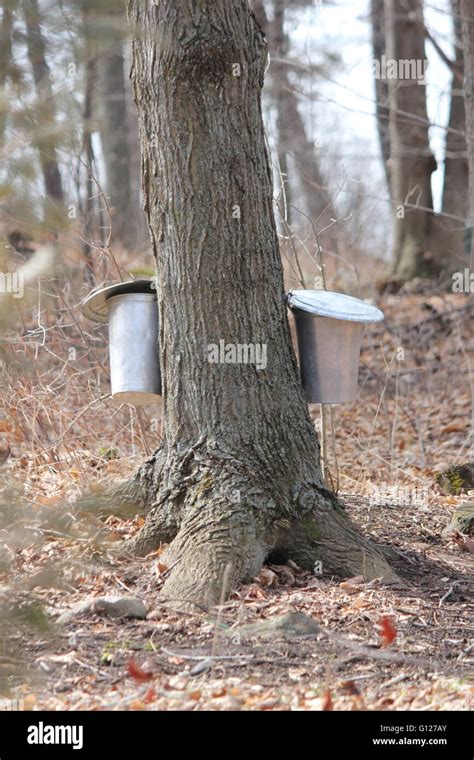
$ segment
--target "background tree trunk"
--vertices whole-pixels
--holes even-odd
[[[276,552],[309,568],[319,559],[327,573],[392,575],[381,553],[355,532],[342,509],[321,481],[318,443],[303,396],[291,341],[284,296],[282,269],[273,213],[271,169],[266,151],[261,110],[261,98],[267,47],[246,0],[203,0],[164,0],[154,7],[144,0],[129,0],[129,15],[135,29],[132,72],[141,133],[145,209],[149,220],[157,268],[164,406],[164,445],[141,469],[136,477],[151,506],[146,522],[131,547],[142,554],[156,548],[160,541],[171,542],[162,559],[172,570],[163,590],[163,596],[203,604],[217,602],[221,592],[256,574],[267,556]],[[258,344],[267,346],[268,366],[260,371],[252,364],[210,364],[206,347],[221,340],[235,344]]]
[[[27,34],[26,38],[28,55],[33,75],[37,99],[38,122],[34,139],[38,148],[41,167],[43,175],[46,194],[49,198],[58,201],[63,201],[64,197],[57,153],[56,142],[56,116],[54,104],[54,97],[49,66],[46,59],[46,46],[41,29],[42,18],[37,0],[23,0],[24,16]],[[46,204],[46,214],[50,211]]]
[[[287,222],[284,228],[284,235],[288,234],[288,226],[298,219],[298,214],[291,208],[296,186],[302,191],[304,200],[304,209],[311,225],[309,230],[307,223],[300,217],[298,227],[304,227],[305,239],[312,238],[314,228],[318,231],[325,230],[319,238],[319,243],[329,248],[338,249],[338,238],[331,222],[336,216],[332,200],[327,189],[327,182],[322,172],[316,146],[308,136],[304,119],[300,111],[299,100],[289,75],[292,64],[289,59],[289,43],[285,28],[285,13],[288,3],[284,0],[271,0],[272,20],[268,17],[264,3],[260,0],[252,0],[251,5],[257,20],[268,40],[271,62],[269,70],[271,99],[276,108],[276,131],[278,164],[281,175],[282,186],[279,201],[280,216]],[[343,234],[338,229],[339,237]]]
[[[280,62],[271,62],[272,99],[277,109],[276,126],[277,150],[281,187],[280,213],[281,217],[289,226],[292,222],[292,186],[289,169],[290,132],[292,127],[286,105],[291,94],[286,63]],[[273,0],[274,21],[271,25],[263,9],[256,18],[265,19],[265,24],[262,28],[265,34],[270,41],[270,48],[271,54],[280,59],[284,59],[288,54],[288,40],[284,30],[284,0]],[[288,231],[284,229],[284,235]]]
[[[442,212],[466,219],[467,214],[467,204],[469,188],[467,150],[465,134],[466,127],[463,84],[463,65],[462,32],[458,0],[451,0],[455,42],[455,54],[451,87],[449,120],[445,148],[445,166],[442,202]],[[441,217],[437,220],[444,245],[435,247],[435,254],[438,258],[436,268],[447,275],[448,283],[452,283],[451,277],[452,273],[463,268],[466,264],[465,239],[465,226],[463,222],[447,217]]]
[[[273,82],[274,98],[278,108],[277,129],[280,153],[285,156],[284,165],[288,166],[290,156],[300,180],[305,200],[306,211],[312,223],[320,230],[329,226],[336,215],[331,198],[327,190],[327,182],[323,175],[315,144],[309,139],[305,123],[300,111],[298,99],[289,77],[289,62],[284,62],[288,55],[288,43],[285,31],[285,0],[273,0],[273,21],[264,30],[269,40],[270,52],[277,60],[272,63],[270,70]],[[324,242],[337,248],[337,242],[332,231],[325,233]]]
[[[383,164],[389,191],[390,193],[391,186],[389,169],[390,151],[389,116],[388,99],[389,101],[387,80],[380,77],[375,77],[375,88],[376,110],[377,126]],[[373,57],[375,61],[381,62],[382,56],[386,54],[385,29],[384,6],[384,0],[371,0],[371,15],[372,43]]]
[[[431,152],[429,142],[425,87],[414,78],[387,78],[389,97],[390,116],[389,129],[391,154],[390,159],[391,194],[395,207],[394,224],[393,270],[396,276],[403,280],[409,280],[416,276],[432,276],[432,230],[433,214],[425,209],[432,209],[431,173],[436,169],[436,162]],[[387,59],[393,59],[398,65],[405,60],[425,62],[424,27],[421,0],[385,0],[384,9]],[[421,207],[413,208],[408,204]]]
[[[127,112],[123,45],[123,36],[118,33],[118,37],[101,41],[98,59],[98,77],[100,133],[106,173],[106,189],[112,211],[112,240],[122,242],[126,247],[133,246],[137,240],[136,217],[130,214],[132,185],[131,180],[129,147],[127,136]],[[117,13],[109,17],[115,19],[121,15]]]
[[[5,88],[7,82],[12,61],[12,46],[11,39],[13,27],[13,13],[11,5],[3,1],[2,8],[2,17],[0,29],[0,127],[0,148],[3,147],[5,133],[7,120],[7,112],[6,103],[2,102],[6,97]]]
[[[92,242],[99,215],[96,200],[96,190],[93,177],[95,158],[94,154],[92,136],[94,129],[94,106],[97,99],[94,95],[95,86],[97,75],[97,48],[96,41],[86,37],[85,66],[85,78],[83,116],[83,151],[87,173],[85,184],[85,197],[82,205],[83,227],[84,234],[83,239],[83,249],[86,278],[90,285],[94,286],[95,282],[94,263]],[[88,19],[85,13],[84,19],[86,27]]]
[[[148,251],[150,243],[148,227],[144,213],[141,192],[141,166],[140,139],[138,127],[137,113],[133,96],[133,89],[129,78],[131,55],[131,41],[127,40],[126,44],[125,67],[126,76],[125,85],[125,91],[127,118],[127,130],[129,165],[131,187],[130,200],[130,213],[136,224],[136,245],[145,247]]]
[[[461,0],[460,5],[462,24],[462,34],[464,53],[464,71],[465,75],[464,88],[466,119],[466,138],[469,161],[469,196],[468,207],[469,221],[471,270],[474,270],[474,236],[473,232],[474,226],[474,11],[470,0]]]
[[[98,79],[100,134],[106,172],[106,188],[112,209],[112,237],[115,242],[119,242],[129,249],[135,248],[149,238],[142,206],[140,191],[140,162],[137,117],[128,76],[129,66],[129,40],[126,27],[125,5],[122,1],[118,4],[112,0],[107,0],[103,11],[104,17],[110,21],[108,33],[100,39],[100,52],[98,58]]]

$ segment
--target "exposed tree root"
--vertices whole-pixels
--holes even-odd
[[[126,545],[127,551],[143,555],[155,550],[161,544],[169,544],[161,559],[171,570],[161,593],[166,600],[178,599],[181,607],[184,600],[207,608],[216,603],[239,583],[257,575],[266,558],[275,553],[293,560],[306,569],[312,569],[320,562],[322,573],[346,576],[362,575],[368,579],[379,577],[387,581],[395,581],[397,577],[385,558],[370,541],[359,534],[333,496],[314,484],[291,488],[287,482],[285,495],[277,482],[270,484],[264,493],[258,483],[259,479],[251,469],[246,473],[236,472],[235,462],[216,466],[215,462],[201,459],[198,465],[183,469],[183,458],[178,465],[171,457],[162,473],[160,491],[143,527]]]
[[[105,487],[101,490],[95,490],[80,496],[76,501],[74,506],[76,511],[87,513],[91,513],[104,518],[111,515],[117,516],[126,519],[139,514],[145,514],[147,510],[147,503],[146,496],[140,483],[135,477],[112,486]]]
[[[367,580],[381,578],[386,582],[393,582],[397,580],[397,576],[384,555],[367,539],[358,533],[348,518],[342,511],[335,509],[325,517],[318,509],[316,515],[306,517],[301,524],[296,524],[291,530],[288,537],[287,552],[289,557],[304,569],[314,569],[318,572],[340,576],[352,576],[361,575]]]

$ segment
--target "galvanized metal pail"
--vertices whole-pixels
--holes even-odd
[[[110,297],[107,302],[109,314],[109,348],[111,375],[111,390],[114,400],[135,405],[144,405],[156,403],[161,392],[161,381],[158,351],[158,317],[156,296],[144,293],[130,293]]]
[[[359,365],[361,342],[365,323],[382,320],[385,316],[379,309],[361,300],[341,294],[328,291],[306,290],[296,290],[289,293],[288,304],[294,314],[295,318],[300,365],[301,378],[307,401],[311,403],[346,403],[354,401],[357,395]]]
[[[158,315],[156,287],[154,281],[144,279],[120,283],[93,291],[84,301],[82,305],[83,314],[89,319],[109,324],[109,348],[112,397],[117,401],[139,406],[159,403],[161,393],[161,378],[159,360]]]

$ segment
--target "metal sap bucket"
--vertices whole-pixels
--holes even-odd
[[[294,290],[289,293],[287,302],[295,317],[301,376],[307,402],[324,404],[337,403],[347,403],[355,400],[357,395],[360,353],[364,324],[384,320],[384,315],[379,309],[361,300],[335,292],[316,290]]]
[[[109,350],[111,381],[111,393],[114,400],[138,406],[159,403],[161,392],[161,377],[159,361],[158,315],[156,288],[154,282],[149,280],[136,280],[107,287],[90,294],[83,303],[82,310],[86,317],[95,321],[108,322],[109,334]]]

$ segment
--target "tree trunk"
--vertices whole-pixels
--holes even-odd
[[[155,549],[161,541],[170,544],[161,560],[172,570],[162,592],[165,598],[210,605],[242,579],[254,577],[268,556],[291,557],[306,568],[321,560],[324,572],[394,577],[383,556],[354,530],[340,506],[321,481],[318,443],[301,388],[287,320],[282,271],[273,211],[271,170],[265,146],[260,97],[267,53],[265,41],[246,0],[163,0],[153,7],[145,0],[129,0],[129,15],[134,28],[132,76],[140,122],[145,209],[150,226],[157,271],[164,409],[164,445],[141,467],[136,479],[151,509],[131,548],[142,555]],[[208,345],[224,343],[266,347],[268,360],[265,369],[250,363],[210,363]]]
[[[138,246],[149,248],[149,233],[146,219],[144,214],[140,188],[141,184],[141,166],[140,143],[137,114],[133,96],[133,89],[128,74],[130,70],[130,45],[128,39],[126,45],[125,68],[126,75],[125,86],[126,107],[127,115],[127,136],[131,186],[130,201],[130,212],[136,222],[136,242]]]
[[[64,197],[57,153],[55,132],[56,126],[54,97],[49,66],[46,59],[46,46],[41,29],[42,19],[37,0],[23,0],[24,17],[27,33],[26,37],[28,54],[32,70],[35,85],[37,100],[38,123],[36,127],[35,142],[38,148],[41,167],[43,175],[46,194],[49,198],[58,201],[63,201]],[[49,212],[48,205],[45,212]]]
[[[463,218],[467,217],[467,202],[469,190],[467,151],[465,132],[466,128],[465,111],[462,84],[462,75],[455,72],[463,72],[462,31],[458,0],[451,0],[455,41],[455,50],[454,69],[451,87],[450,110],[445,149],[445,167],[443,188],[442,209],[443,213]],[[438,257],[437,268],[447,274],[450,284],[452,273],[463,268],[466,264],[465,241],[465,227],[463,221],[441,216],[438,224],[443,229],[444,251],[439,247],[435,250]]]
[[[276,106],[277,113],[276,120],[276,129],[278,164],[280,175],[281,188],[280,215],[288,227],[292,222],[292,213],[291,204],[292,194],[288,155],[290,148],[290,139],[291,125],[288,120],[288,115],[286,111],[286,103],[289,95],[290,86],[286,64],[279,62],[271,65],[272,84],[272,99]],[[270,50],[277,58],[284,59],[288,54],[288,40],[284,30],[284,5],[283,0],[274,0],[274,19],[271,27],[266,17],[266,26],[262,27],[266,36],[270,38]],[[284,234],[288,235],[288,228],[284,229]],[[260,18],[264,13],[260,12]]]
[[[93,177],[94,165],[94,154],[92,138],[93,129],[94,89],[97,71],[97,52],[95,43],[87,37],[86,43],[85,80],[83,115],[83,151],[85,159],[87,174],[85,184],[85,197],[83,207],[83,249],[86,279],[92,288],[95,284],[94,262],[92,242],[98,218],[95,199],[96,191]],[[87,15],[84,20],[87,22]]]
[[[390,149],[389,122],[389,112],[388,103],[389,101],[387,80],[381,77],[375,77],[375,88],[376,110],[377,126],[382,157],[383,165],[389,190],[390,192],[390,175],[389,171]],[[371,15],[372,43],[373,57],[375,61],[381,62],[382,56],[386,54],[384,7],[384,0],[371,0]]]
[[[425,61],[424,29],[421,0],[385,0],[384,8],[387,57],[400,67],[404,61],[413,62],[412,68],[401,75],[400,68],[396,78],[387,77],[389,96],[390,117],[389,128],[391,154],[390,159],[391,193],[394,209],[394,234],[393,265],[394,273],[402,280],[409,280],[416,276],[431,276],[433,271],[432,236],[433,219],[432,208],[431,175],[436,168],[436,163],[429,146],[425,85],[419,84],[414,67]]]
[[[282,133],[299,174],[305,198],[307,212],[310,220],[320,230],[331,224],[336,215],[332,201],[326,188],[327,183],[323,176],[314,143],[308,138],[304,121],[299,109],[297,97],[289,85],[282,106],[285,127]],[[327,236],[333,237],[333,231],[325,233],[327,242]],[[337,240],[333,239],[333,245],[337,247]]]
[[[3,2],[2,19],[0,29],[0,127],[0,148],[3,148],[7,119],[6,96],[5,89],[12,61],[12,48],[11,39],[13,27],[13,11],[9,4]]]
[[[270,70],[273,82],[273,97],[277,107],[277,133],[281,158],[280,163],[287,167],[290,155],[298,173],[305,200],[306,211],[311,221],[320,230],[331,224],[330,220],[336,216],[330,196],[326,188],[327,183],[323,176],[315,145],[309,138],[304,120],[300,113],[298,100],[288,75],[288,64],[283,61],[288,56],[288,44],[284,28],[285,12],[285,0],[274,0],[273,9],[273,21],[264,31],[268,37],[270,45],[270,51],[278,60],[272,63]],[[325,242],[330,236],[332,245],[338,247],[332,231],[325,233]],[[306,233],[311,235],[311,230]]]
[[[126,247],[134,246],[137,238],[136,217],[130,214],[131,196],[130,158],[127,136],[127,113],[123,48],[124,40],[119,33],[118,38],[102,40],[100,44],[101,51],[98,57],[98,75],[100,126],[101,141],[106,173],[106,188],[111,210],[113,240],[122,242]]]
[[[460,5],[462,24],[462,33],[464,53],[464,70],[465,74],[464,91],[466,119],[466,137],[469,167],[469,180],[468,223],[470,235],[470,246],[471,270],[474,270],[474,144],[474,11],[470,0],[461,0]]]

